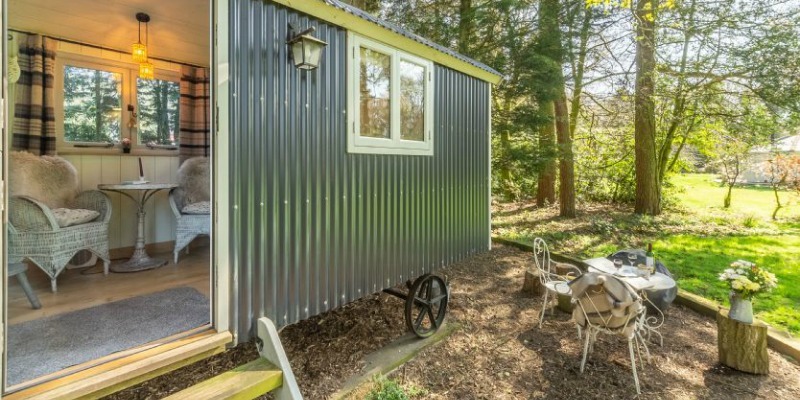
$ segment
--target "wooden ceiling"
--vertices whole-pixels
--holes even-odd
[[[149,47],[151,57],[206,66],[210,65],[210,0],[8,0],[8,22],[11,29],[39,33],[129,53],[131,44],[137,40],[137,22],[134,15],[139,11],[151,15]]]

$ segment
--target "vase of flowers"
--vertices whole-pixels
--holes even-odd
[[[730,290],[730,302],[731,306],[729,314],[730,318],[750,325],[753,321],[752,298],[759,294],[769,292],[777,286],[777,279],[775,275],[751,262],[739,260],[732,264],[719,275],[719,279],[726,282]]]
[[[123,138],[121,142],[123,153],[130,153],[131,151],[131,142],[130,138]]]

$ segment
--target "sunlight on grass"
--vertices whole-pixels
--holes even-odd
[[[711,210],[757,217],[766,220],[771,219],[772,212],[775,206],[774,194],[769,186],[738,186],[733,188],[731,206],[729,210],[723,209],[723,201],[728,188],[714,181],[715,176],[711,174],[685,174],[672,176],[670,180],[678,191],[676,195],[679,199],[679,203],[685,207],[696,211]],[[784,207],[778,213],[778,219],[795,219],[800,218],[800,206],[798,202],[798,196],[792,192],[783,190],[778,192]]]

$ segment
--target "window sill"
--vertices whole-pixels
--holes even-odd
[[[151,149],[143,146],[132,148],[130,153],[124,153],[121,148],[117,147],[106,148],[98,147],[75,147],[69,146],[57,148],[57,155],[87,155],[110,156],[171,156],[175,157],[179,156],[179,150],[157,149]]]

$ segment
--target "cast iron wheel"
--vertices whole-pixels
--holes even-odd
[[[429,337],[439,329],[444,321],[449,295],[448,289],[443,279],[438,276],[429,274],[425,274],[417,279],[412,286],[406,299],[405,312],[405,317],[407,328],[420,338]]]

